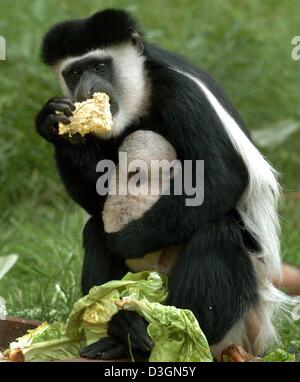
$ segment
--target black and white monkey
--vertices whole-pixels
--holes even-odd
[[[273,287],[269,280],[280,273],[277,203],[280,192],[275,172],[252,143],[239,115],[221,89],[207,74],[179,56],[146,42],[135,19],[126,12],[118,10],[105,10],[85,19],[71,20],[55,25],[45,36],[42,46],[42,60],[56,72],[65,96],[52,98],[37,115],[36,124],[38,132],[54,145],[56,162],[62,180],[71,197],[91,215],[84,228],[83,239],[85,254],[82,278],[82,291],[86,294],[91,287],[123,276],[128,270],[124,260],[143,257],[147,253],[179,245],[181,249],[170,273],[168,304],[193,310],[216,356],[227,344],[238,343],[257,355],[278,337],[273,323],[278,308],[287,302],[288,298]],[[159,134],[170,143],[175,150],[178,160],[204,160],[205,184],[205,199],[201,206],[185,206],[186,195],[163,195],[139,218],[132,221],[118,232],[105,233],[101,214],[106,199],[96,193],[97,172],[96,165],[102,159],[117,161],[119,147],[126,137],[137,130],[149,130]],[[58,135],[58,121],[68,122],[74,108],[73,102],[85,100],[98,91],[107,93],[110,97],[113,116],[113,130],[105,139],[89,135],[82,139],[70,140]],[[111,358],[125,356],[129,333],[133,350],[150,351],[151,343],[146,331],[146,323],[134,312],[120,312],[114,316],[109,326],[109,336],[83,350],[82,355],[90,357]]]

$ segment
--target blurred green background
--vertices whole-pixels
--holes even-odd
[[[98,10],[108,7],[120,7],[131,11],[140,19],[149,40],[185,55],[194,63],[209,71],[223,86],[242,115],[264,153],[281,174],[284,196],[280,211],[283,230],[282,251],[285,260],[300,266],[300,172],[300,132],[289,133],[297,129],[300,118],[299,97],[300,63],[291,59],[291,38],[300,34],[300,2],[296,0],[285,2],[278,0],[254,0],[246,2],[235,0],[153,0],[149,1],[95,0],[86,1],[56,0],[13,1],[0,0],[0,34],[7,40],[7,60],[0,63],[0,256],[14,253],[20,256],[16,266],[0,282],[0,295],[7,299],[9,313],[42,320],[51,320],[65,318],[72,304],[80,296],[79,283],[82,258],[81,233],[86,216],[67,196],[56,173],[51,146],[38,137],[34,128],[34,116],[50,97],[60,94],[60,90],[50,70],[39,62],[39,49],[42,36],[53,23],[69,18],[85,17]],[[300,334],[300,326],[295,323],[282,327],[285,344]]]

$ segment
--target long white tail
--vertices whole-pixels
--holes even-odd
[[[257,307],[256,317],[260,322],[260,329],[256,339],[258,352],[271,343],[277,341],[277,334],[274,324],[274,320],[280,311],[288,312],[287,306],[297,304],[296,300],[277,290],[271,283],[272,277],[280,277],[281,273],[280,244],[279,238],[280,230],[277,208],[281,192],[277,177],[277,173],[265,159],[233,118],[206,85],[198,78],[177,68],[172,69],[195,82],[203,93],[215,111],[230,139],[234,148],[242,158],[248,171],[249,181],[247,188],[238,203],[237,208],[243,220],[245,227],[257,241],[261,249],[260,253],[251,254],[260,260],[256,268],[259,284],[260,301]],[[243,324],[237,326],[245,338],[247,334]]]

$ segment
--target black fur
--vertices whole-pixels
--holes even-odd
[[[255,306],[257,299],[257,288],[255,275],[252,263],[243,241],[240,226],[231,217],[224,217],[207,224],[194,234],[182,251],[169,279],[169,289],[168,304],[178,306],[192,310],[196,317],[210,344],[216,344],[223,338],[226,333],[244,314],[247,310]]]
[[[124,358],[128,352],[127,351],[128,347],[127,344],[121,343],[118,338],[112,337],[105,337],[96,342],[91,344],[84,348],[80,352],[80,356],[84,358],[93,359],[107,359],[107,360],[111,359]]]
[[[119,10],[108,10],[96,13],[89,18],[66,21],[58,24],[51,28],[44,38],[41,51],[41,57],[43,62],[49,65],[53,65],[61,59],[71,56],[81,55],[93,49],[101,48],[124,42],[129,41],[132,33],[132,29],[136,30],[141,35],[137,21],[126,12]]]
[[[162,196],[154,206],[140,219],[131,223],[119,233],[104,236],[99,218],[91,218],[84,231],[85,260],[82,283],[84,293],[91,286],[120,276],[127,271],[122,258],[140,257],[149,252],[182,243],[184,248],[171,276],[169,302],[178,307],[192,308],[211,344],[219,341],[230,328],[255,304],[257,297],[255,275],[245,247],[257,248],[257,244],[245,230],[239,216],[234,212],[237,202],[248,184],[248,174],[242,159],[234,149],[218,117],[204,95],[193,82],[169,67],[174,66],[198,77],[205,83],[245,132],[241,118],[217,84],[204,72],[189,63],[181,57],[166,51],[144,41],[144,54],[146,58],[146,66],[152,85],[151,107],[148,116],[141,118],[139,122],[127,127],[124,133],[116,139],[104,140],[87,136],[85,143],[77,145],[61,140],[50,140],[55,144],[57,165],[64,184],[73,199],[91,214],[100,217],[104,199],[95,193],[96,181],[99,176],[95,171],[96,163],[103,158],[117,161],[117,149],[120,143],[130,132],[140,129],[154,130],[165,137],[175,147],[179,161],[189,159],[194,161],[201,159],[205,161],[205,202],[199,207],[185,207],[186,196]],[[44,40],[42,50],[42,60],[51,66],[65,57],[83,54],[91,49],[115,44],[129,40],[128,30],[132,27],[139,30],[136,21],[125,12],[108,10],[95,15],[88,19],[69,21],[58,25],[49,31]],[[46,105],[37,117],[37,129],[48,140],[44,125]],[[103,341],[93,349],[93,354],[107,352],[107,342]],[[118,343],[111,344],[110,355],[117,355],[122,351]],[[138,333],[145,343],[147,335],[142,328]],[[119,264],[113,265],[113,260],[119,255]],[[122,343],[128,343],[125,334]],[[132,330],[136,326],[133,319]]]
[[[105,144],[101,144],[91,136],[86,136],[84,144],[80,143],[71,144],[65,141],[61,141],[55,145],[55,156],[58,169],[62,180],[66,189],[74,200],[90,214],[100,216],[105,199],[97,194],[96,189],[96,181],[102,174],[96,172],[96,166],[98,162],[103,159],[110,159],[117,162],[117,151],[122,139],[114,140]]]
[[[89,291],[94,285],[100,285],[114,279],[121,279],[128,270],[123,261],[117,257],[111,255],[107,247],[102,220],[100,216],[95,215],[89,219],[84,228],[83,237],[83,244],[85,255],[83,266],[82,279],[82,292],[87,295]]]
[[[168,68],[165,63],[159,62],[156,57],[158,48],[145,45],[149,69],[153,86],[151,117],[141,122],[141,128],[145,129],[149,128],[164,136],[175,148],[179,160],[204,160],[204,185],[205,199],[203,205],[196,207],[185,207],[185,201],[188,195],[163,195],[151,209],[145,213],[142,219],[131,222],[125,229],[115,234],[110,235],[110,241],[113,251],[124,257],[139,257],[147,253],[172,245],[180,244],[191,237],[202,225],[209,221],[223,216],[234,207],[245,189],[248,181],[248,175],[242,159],[235,151],[223,126],[204,95],[192,81]],[[222,93],[218,93],[215,86],[215,94],[225,105],[228,101]],[[176,65],[180,67],[181,59],[177,58]],[[204,73],[199,71],[200,75],[204,78]],[[165,52],[160,50],[162,58]],[[129,248],[125,253],[123,248]],[[233,109],[229,103],[228,108]]]

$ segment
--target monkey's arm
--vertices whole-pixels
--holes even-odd
[[[105,199],[96,193],[96,183],[97,179],[100,175],[96,173],[96,164],[104,157],[95,141],[87,137],[83,140],[75,136],[71,139],[67,136],[58,135],[58,123],[62,122],[66,124],[70,123],[69,117],[71,117],[75,107],[71,100],[65,97],[54,97],[47,102],[38,114],[36,118],[36,127],[39,134],[44,138],[55,146],[55,153],[56,163],[62,180],[66,189],[75,202],[76,202],[90,214],[100,214]]]
[[[186,201],[192,196],[187,195],[184,189],[182,195],[163,195],[150,210],[146,212],[142,218],[132,222],[120,232],[108,235],[108,241],[112,251],[127,258],[141,257],[146,253],[158,250],[162,248],[183,243],[193,235],[201,226],[212,220],[223,216],[230,210],[236,206],[238,200],[247,186],[248,178],[247,171],[241,158],[236,152],[230,141],[228,136],[217,115],[203,94],[198,90],[193,82],[182,79],[178,80],[175,75],[169,74],[170,78],[167,86],[159,90],[159,84],[155,87],[158,89],[157,100],[158,117],[157,130],[173,145],[182,164],[184,160],[192,160],[194,165],[196,160],[204,160],[204,200],[202,204],[197,206],[185,206]],[[195,166],[193,167],[192,176],[194,183],[196,179]],[[164,94],[164,99],[159,95]]]
[[[101,160],[101,154],[96,146],[90,145],[69,145],[71,144],[63,146],[59,145],[55,147],[55,157],[58,170],[63,183],[67,191],[74,201],[87,211],[91,215],[100,215],[103,208],[105,197],[98,194],[96,188],[96,183],[100,174],[96,172],[96,166],[99,160]]]
[[[96,285],[100,285],[115,279],[121,279],[128,271],[126,266],[124,260],[117,257],[111,254],[106,244],[103,224],[101,216],[97,215],[90,218],[85,225],[83,232],[83,238],[84,258],[81,283],[82,291],[84,295],[88,293],[91,288]]]
[[[93,216],[88,221],[85,226],[83,233],[83,244],[85,253],[82,274],[81,284],[83,294],[87,294],[92,287],[96,285],[100,285],[108,281],[122,278],[128,270],[123,260],[111,254],[106,244],[103,223],[100,216]],[[110,337],[105,338],[81,350],[81,356],[91,358],[108,358],[126,357],[128,344],[128,336],[130,335],[132,348],[150,352],[151,346],[151,340],[147,333],[147,324],[144,319],[134,312],[121,311],[113,316],[108,328],[108,333]]]

